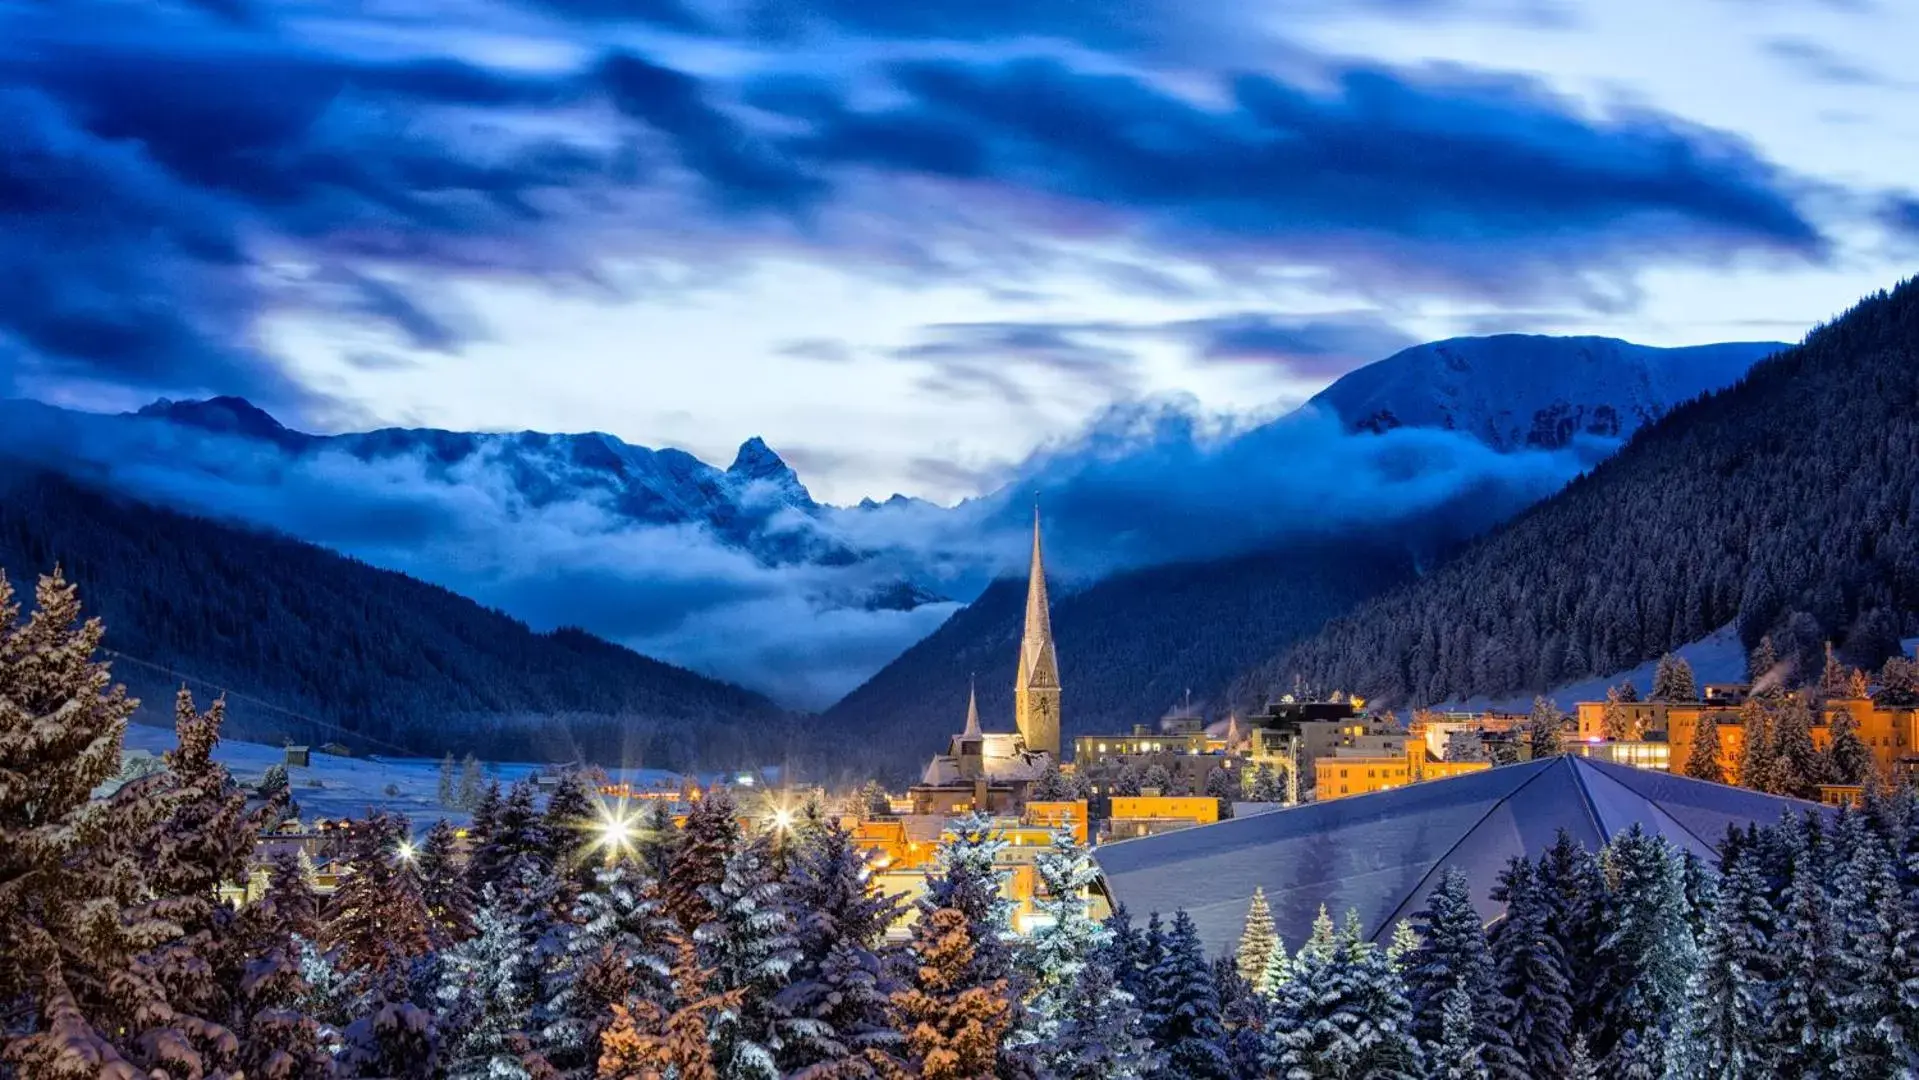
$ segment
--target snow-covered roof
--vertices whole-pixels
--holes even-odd
[[[1574,756],[1564,756],[1105,845],[1096,852],[1110,897],[1139,916],[1183,908],[1191,915],[1209,952],[1220,952],[1238,939],[1254,887],[1263,887],[1282,938],[1291,946],[1304,939],[1322,903],[1338,920],[1348,908],[1356,910],[1369,936],[1383,941],[1396,923],[1419,910],[1443,867],[1459,866],[1472,880],[1477,907],[1489,920],[1503,909],[1488,896],[1509,857],[1522,853],[1536,857],[1564,830],[1592,850],[1636,823],[1711,861],[1729,825],[1776,823],[1783,811],[1811,809],[1815,804]]]

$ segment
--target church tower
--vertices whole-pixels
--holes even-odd
[[[1060,756],[1060,720],[1061,690],[1056,652],[1051,630],[1041,543],[1039,515],[1036,506],[1025,620],[1015,692],[1016,724],[1027,750],[1048,752],[1057,762]]]

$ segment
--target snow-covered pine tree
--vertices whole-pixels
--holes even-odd
[[[1240,976],[1257,987],[1263,983],[1275,949],[1278,945],[1278,937],[1262,887],[1256,886],[1235,955]]]
[[[1483,1045],[1478,1040],[1479,1025],[1473,1003],[1473,996],[1463,985],[1455,984],[1441,995],[1439,1000],[1441,1037],[1432,1054],[1434,1080],[1490,1080],[1492,1075],[1483,1058]]]
[[[1871,780],[1874,769],[1874,760],[1871,751],[1859,736],[1857,724],[1849,710],[1842,707],[1834,707],[1828,712],[1829,743],[1824,755],[1823,773],[1832,782],[1841,784],[1864,785]]]
[[[596,861],[587,849],[591,830],[600,817],[598,800],[586,773],[579,769],[568,769],[560,775],[557,785],[549,796],[541,817],[541,833],[546,842],[546,856],[564,883],[559,895],[568,906],[583,891],[592,887]]]
[[[853,1060],[865,1060],[865,1050],[888,1046],[891,1035],[886,1014],[888,986],[876,948],[901,911],[900,896],[880,893],[872,884],[873,856],[836,821],[824,820],[795,852],[784,888],[784,900],[794,924],[796,951],[791,978],[775,1002],[783,1014],[819,1025],[790,1038],[779,1059],[783,1070],[798,1071],[834,1063],[849,1069]]]
[[[504,901],[524,882],[552,880],[554,871],[549,842],[536,804],[533,784],[524,780],[514,783],[500,802],[490,822],[477,841],[471,844],[467,870],[469,885],[477,897],[490,884]]]
[[[1772,764],[1776,756],[1773,723],[1768,701],[1755,696],[1742,703],[1739,710],[1741,720],[1742,736],[1735,780],[1741,786],[1760,791],[1769,791],[1771,784]]]
[[[1563,1076],[1569,1064],[1572,1015],[1570,982],[1560,942],[1546,929],[1549,913],[1533,864],[1523,856],[1514,856],[1501,875],[1492,897],[1506,905],[1506,915],[1494,925],[1488,937],[1500,991],[1510,1004],[1510,1013],[1501,1021],[1530,1076],[1544,1079]]]
[[[238,952],[248,958],[239,986],[235,1022],[231,1025],[238,1041],[238,1067],[246,1076],[288,1080],[325,1080],[333,1076],[332,1031],[306,1009],[317,989],[308,982],[302,940],[311,936],[317,923],[319,905],[300,852],[282,848],[269,861],[267,890],[259,899],[241,908],[230,931]]]
[[[953,820],[937,851],[935,871],[928,876],[926,891],[916,904],[921,919],[942,908],[956,909],[967,915],[970,964],[977,984],[1013,978],[1012,947],[1006,939],[1011,929],[1012,903],[1003,894],[997,860],[1007,841],[995,831],[990,816],[975,814]]]
[[[1726,783],[1727,779],[1721,760],[1721,743],[1718,722],[1710,711],[1700,714],[1683,769],[1683,776],[1718,783]]]
[[[1357,991],[1328,913],[1322,906],[1311,933],[1288,964],[1285,976],[1277,982],[1269,1011],[1270,1070],[1281,1077],[1310,1079],[1348,1076],[1361,1051],[1355,1035],[1359,1020],[1354,1010]]]
[[[1114,971],[1116,983],[1137,1002],[1143,1003],[1145,991],[1145,972],[1151,969],[1146,957],[1146,937],[1133,923],[1130,912],[1122,902],[1115,904],[1105,923],[1109,931],[1103,963]]]
[[[433,825],[415,850],[414,871],[419,882],[421,897],[430,916],[435,945],[442,947],[463,940],[471,933],[474,897],[468,877],[458,860],[458,839],[456,829],[443,818]]]
[[[1192,1080],[1231,1080],[1231,1069],[1222,1045],[1224,1033],[1219,1014],[1219,1003],[1197,930],[1189,915],[1180,909],[1164,936],[1162,956],[1149,977],[1151,1038],[1165,1056],[1164,1069],[1168,1074]]]
[[[1601,1003],[1597,1001],[1597,949],[1603,930],[1602,906],[1607,885],[1596,857],[1562,829],[1536,864],[1536,878],[1540,896],[1546,910],[1545,929],[1558,941],[1569,975],[1572,992],[1573,1031],[1591,1030]]]
[[[456,808],[458,795],[458,780],[457,765],[452,752],[448,750],[441,764],[438,777],[437,800],[441,808]]]
[[[1886,659],[1879,673],[1879,691],[1872,697],[1876,705],[1899,708],[1919,707],[1919,660],[1901,655],[1896,655]]]
[[[1418,947],[1420,940],[1418,933],[1409,920],[1402,919],[1395,927],[1385,952],[1386,957],[1396,972],[1403,972],[1406,964]]]
[[[1012,1003],[1004,980],[980,983],[970,937],[971,917],[956,908],[940,908],[924,914],[914,924],[909,953],[911,959],[908,983],[892,995],[895,1026],[903,1035],[902,1043],[884,1060],[886,1075],[904,1074],[930,1080],[980,1080],[997,1074],[1000,1040],[1011,1024]]]
[[[1599,1080],[1598,1065],[1591,1053],[1584,1033],[1575,1036],[1571,1050],[1570,1063],[1565,1080]]]
[[[1267,999],[1239,973],[1236,955],[1226,952],[1215,959],[1212,966],[1214,984],[1220,1003],[1220,1014],[1223,1031],[1222,1046],[1226,1054],[1232,1077],[1260,1077],[1272,1055],[1268,1032],[1271,1020]]]
[[[462,764],[456,792],[456,808],[475,813],[477,818],[477,812],[487,788],[481,764],[475,755],[469,753]]]
[[[469,851],[476,850],[488,842],[495,828],[504,798],[503,793],[497,780],[491,780],[480,783],[468,807],[471,812],[467,838]]]
[[[1913,1011],[1906,1007],[1906,987],[1919,985],[1919,964],[1908,950],[1913,942],[1913,925],[1886,841],[1869,826],[1863,814],[1846,815],[1839,825],[1838,865],[1833,876],[1833,895],[1839,900],[1839,952],[1843,973],[1843,993],[1839,1004],[1842,1023],[1838,1036],[1841,1077],[1890,1077],[1911,1066],[1919,1043],[1919,1033],[1912,1030]]]
[[[708,888],[718,886],[724,878],[728,864],[743,845],[737,807],[729,790],[717,785],[694,801],[674,847],[668,875],[664,879],[662,894],[668,912],[689,936],[714,916],[705,894]]]
[[[1658,702],[1688,702],[1697,700],[1698,694],[1693,670],[1687,661],[1670,652],[1660,658],[1656,665],[1650,700]]]
[[[1818,695],[1822,702],[1847,697],[1851,683],[1849,670],[1839,661],[1831,641],[1826,641],[1824,652],[1824,661],[1818,689]]]
[[[663,800],[654,800],[643,817],[639,835],[634,845],[636,859],[648,879],[664,892],[664,886],[671,872],[672,863],[679,846],[680,832],[669,804]]]
[[[1035,801],[1057,801],[1068,800],[1074,797],[1071,785],[1057,764],[1050,764],[1029,791],[1028,798]]]
[[[1088,891],[1099,875],[1087,847],[1079,843],[1072,828],[1062,827],[1053,833],[1052,846],[1035,860],[1041,895],[1037,907],[1046,918],[1021,955],[1025,984],[1029,989],[1026,1018],[1017,1036],[1021,1044],[1033,1043],[1031,1055],[1049,1076],[1075,1072],[1089,1055],[1100,1056],[1101,1048],[1086,1045],[1085,1038],[1116,1034],[1129,1040],[1138,1036],[1126,1034],[1129,1024],[1136,1025],[1138,1009],[1113,978],[1087,979],[1086,969],[1100,966],[1099,959],[1108,946],[1113,932],[1091,917]],[[1097,989],[1106,996],[1088,1002],[1079,995]]]
[[[442,1075],[439,1037],[431,1012],[400,998],[381,996],[375,997],[366,1013],[350,1025],[344,1035],[345,1047],[339,1060],[343,1075],[361,1080],[438,1080]]]
[[[1767,789],[1770,793],[1798,798],[1815,798],[1823,775],[1824,761],[1817,752],[1812,736],[1812,714],[1802,694],[1788,694],[1778,701],[1773,720],[1773,755]]]
[[[1103,963],[1083,966],[1064,1008],[1057,1015],[1059,1023],[1049,1041],[1054,1053],[1042,1060],[1047,1080],[1135,1080],[1151,1074],[1155,1062],[1152,1047],[1141,1026],[1141,1013],[1134,998],[1118,985],[1114,971]]]
[[[1602,734],[1609,740],[1622,741],[1630,738],[1632,726],[1628,711],[1624,706],[1617,686],[1607,689],[1602,719]]]
[[[1826,884],[1834,870],[1831,845],[1816,819],[1808,817],[1785,838],[1791,853],[1791,867],[1779,905],[1776,928],[1769,944],[1776,963],[1777,985],[1770,1012],[1770,1062],[1781,1076],[1834,1076],[1840,1058],[1841,1009],[1847,991],[1839,925]],[[1858,897],[1846,897],[1847,904],[1857,903]]]
[[[821,1037],[824,1033],[818,1021],[786,1017],[774,1006],[774,998],[787,983],[796,951],[791,923],[781,902],[779,885],[768,877],[761,851],[751,844],[734,853],[727,862],[721,883],[705,887],[703,898],[711,916],[694,934],[702,965],[711,971],[713,992],[740,991],[743,1005],[738,1013],[724,1019],[714,1033],[715,1068],[723,1076],[737,1080],[772,1080],[780,1075],[775,1058],[794,1037]]]
[[[614,1004],[612,1019],[602,1037],[596,1075],[603,1080],[718,1080],[713,1044],[723,1028],[736,1023],[743,1004],[744,991],[713,991],[714,974],[700,964],[695,944],[675,926],[672,935],[674,954],[671,1001],[666,1005],[639,998],[630,1005]]]
[[[1243,797],[1244,790],[1239,773],[1230,768],[1220,766],[1209,771],[1204,782],[1204,792],[1215,799],[1220,820],[1232,818],[1233,804]]]
[[[1870,688],[1867,676],[1864,671],[1856,668],[1851,670],[1848,676],[1848,680],[1846,697],[1855,700],[1867,700],[1870,696]]]
[[[1541,696],[1535,698],[1527,721],[1527,737],[1532,759],[1536,760],[1560,754],[1562,750],[1561,742],[1566,716],[1550,699]]]
[[[1413,917],[1421,942],[1406,961],[1404,977],[1414,1012],[1414,1031],[1429,1055],[1439,1054],[1443,1038],[1444,996],[1456,986],[1464,988],[1471,998],[1475,1026],[1474,1039],[1481,1047],[1481,1056],[1493,1078],[1525,1080],[1525,1068],[1504,1025],[1513,1007],[1502,992],[1483,924],[1471,898],[1469,878],[1458,867],[1449,867],[1428,898],[1426,906]]]
[[[600,1036],[612,1022],[614,1005],[642,999],[663,1007],[671,1006],[676,924],[665,913],[654,886],[633,862],[621,860],[598,868],[593,886],[576,899],[571,932],[565,935],[562,956],[543,973],[542,1003],[535,1011],[539,1050],[561,1077],[589,1076],[597,1059]]]
[[[110,682],[108,667],[93,660],[104,632],[98,618],[81,622],[77,594],[57,570],[37,583],[34,613],[23,625],[12,588],[0,573],[0,774],[17,779],[0,786],[0,999],[30,1014],[31,1030],[7,1041],[4,1059],[28,1077],[106,1076],[127,1060],[113,1033],[119,1026],[105,997],[108,981],[129,968],[135,953],[171,938],[173,928],[155,919],[126,924],[121,915],[146,899],[145,862],[139,845],[166,813],[164,773],[136,779],[96,804],[90,793],[119,772],[125,723],[138,705]]]
[[[336,954],[338,963],[364,990],[392,984],[404,977],[408,963],[431,950],[430,918],[414,875],[403,865],[397,849],[407,830],[405,819],[384,813],[377,813],[349,824],[340,883],[329,902],[321,943]]]
[[[1366,939],[1356,911],[1349,911],[1337,940],[1344,966],[1353,984],[1352,1010],[1358,1021],[1353,1031],[1357,1054],[1350,1075],[1380,1080],[1417,1080],[1427,1074],[1427,1063],[1414,1031],[1412,1008],[1401,973],[1387,953]]]
[[[1663,1075],[1674,1021],[1683,1015],[1689,983],[1699,963],[1684,888],[1682,859],[1670,843],[1636,824],[1606,847],[1603,857],[1610,889],[1605,903],[1605,929],[1595,956],[1598,982],[1594,1050],[1615,1076],[1656,1079]]]
[[[473,920],[474,935],[440,953],[439,980],[435,993],[445,1045],[445,1069],[452,1080],[529,1080],[516,1039],[528,1032],[547,962],[552,959],[545,929],[508,889],[490,883],[483,886]]]
[[[1755,694],[1771,693],[1783,687],[1784,680],[1775,646],[1770,636],[1764,636],[1748,657],[1748,680]]]
[[[1266,803],[1282,803],[1285,799],[1285,788],[1274,769],[1270,765],[1262,763],[1255,768],[1250,794],[1251,801]]]

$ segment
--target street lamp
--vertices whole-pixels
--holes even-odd
[[[397,852],[400,859],[404,862],[411,863],[415,861],[416,855],[415,847],[410,840],[401,840],[398,845]]]
[[[593,824],[597,837],[596,844],[606,852],[606,859],[609,864],[633,853],[632,842],[636,830],[634,820],[622,799],[614,805],[602,801],[599,807],[599,820]]]

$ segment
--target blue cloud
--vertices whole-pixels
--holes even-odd
[[[1173,323],[1168,329],[1194,342],[1201,357],[1212,360],[1252,360],[1276,364],[1300,377],[1334,377],[1417,343],[1417,339],[1375,314],[1360,312],[1305,316],[1279,316],[1248,312]]]

